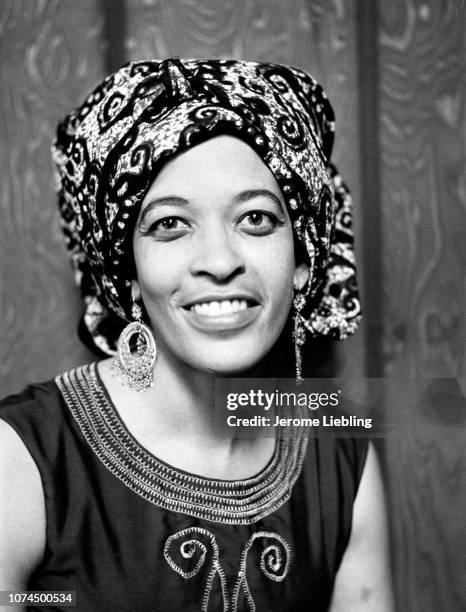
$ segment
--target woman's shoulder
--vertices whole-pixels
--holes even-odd
[[[6,417],[7,414],[31,412],[34,415],[38,410],[42,413],[57,410],[61,410],[63,405],[63,396],[62,389],[63,381],[68,381],[71,376],[80,376],[85,379],[92,368],[96,364],[86,364],[62,373],[51,379],[38,383],[32,383],[26,386],[22,391],[15,393],[9,395],[0,400],[0,417]]]
[[[29,384],[19,392],[10,394],[0,400],[0,410],[4,410],[13,408],[18,409],[36,404],[40,404],[48,401],[52,401],[59,393],[55,380],[51,379],[40,383],[33,383]]]
[[[23,428],[27,427],[27,423],[31,424],[37,421],[48,422],[55,412],[59,411],[62,407],[61,394],[55,379],[50,379],[43,382],[33,383],[29,384],[20,391],[15,393],[10,394],[0,399],[0,435],[6,437],[5,444],[11,442],[11,430],[14,429],[21,439]],[[4,426],[6,422],[9,426]]]
[[[0,401],[0,419],[6,422],[11,427],[12,427],[21,438],[28,435],[28,431],[39,429],[49,424],[56,423],[58,414],[62,411],[62,405],[60,392],[54,380],[49,380],[44,382],[30,384],[21,391],[10,395]]]
[[[43,452],[52,455],[57,451],[64,432],[70,430],[70,421],[63,392],[62,381],[67,381],[74,375],[79,372],[83,379],[91,366],[85,365],[43,382],[31,384],[24,388],[21,392],[10,395],[0,401],[0,421],[4,421],[17,433],[33,456],[42,457]]]
[[[0,488],[4,494],[0,506],[0,588],[24,588],[27,577],[41,560],[45,545],[45,501],[40,470],[21,433],[9,421],[0,419]],[[19,404],[28,400],[19,400]]]
[[[307,456],[305,466],[306,477],[315,480],[315,486],[325,495],[325,491],[331,496],[339,499],[343,497],[349,501],[354,500],[358,491],[367,458],[369,446],[369,437],[361,435],[357,436],[353,434],[340,435],[324,432],[312,438],[308,447]]]
[[[368,452],[370,438],[366,435],[347,432],[346,435],[341,433],[336,435],[332,432],[327,432],[323,431],[314,437],[314,445],[311,446],[322,464],[328,467],[332,463],[336,466],[346,466],[354,472],[356,476],[360,478],[364,467]]]

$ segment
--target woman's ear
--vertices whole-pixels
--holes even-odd
[[[293,278],[293,285],[295,290],[301,291],[310,280],[310,270],[308,266],[304,263],[300,263],[300,264],[296,266]]]
[[[137,280],[133,279],[131,282],[131,293],[133,301],[134,302],[138,302],[141,298],[141,293],[139,284]]]

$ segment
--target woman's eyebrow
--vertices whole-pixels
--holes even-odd
[[[141,213],[140,224],[144,223],[145,219],[152,210],[158,206],[165,204],[168,205],[185,205],[189,204],[188,200],[179,196],[170,196],[166,196],[160,197],[150,201]]]
[[[143,224],[146,218],[155,207],[166,204],[167,205],[184,206],[190,203],[189,201],[182,197],[173,195],[174,196],[168,195],[151,200],[142,211],[139,223]],[[263,189],[255,189],[245,190],[236,195],[233,201],[236,203],[241,203],[257,197],[267,197],[274,201],[279,208],[283,211],[283,207],[281,202],[277,195],[270,190],[261,188]]]
[[[267,189],[253,189],[251,190],[246,190],[241,192],[235,196],[234,201],[239,203],[244,202],[257,197],[267,197],[273,200],[277,205],[281,209],[283,209],[282,203],[276,194],[271,191]]]

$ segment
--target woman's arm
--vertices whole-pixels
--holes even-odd
[[[0,590],[24,590],[30,575],[42,559],[45,546],[45,505],[42,484],[37,466],[19,436],[10,425],[0,418]]]
[[[337,573],[330,612],[393,612],[394,606],[392,598],[386,513],[383,487],[379,465],[374,448],[371,443],[354,505],[351,535],[339,569]]]

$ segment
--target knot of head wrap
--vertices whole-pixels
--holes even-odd
[[[312,336],[322,335],[341,340],[355,332],[360,315],[353,247],[351,196],[330,160],[334,134],[334,115],[328,99],[319,84],[308,74],[300,70],[279,65],[246,61],[168,59],[129,63],[109,77],[90,94],[83,104],[60,123],[52,149],[63,230],[85,306],[79,333],[86,343],[101,353],[114,354],[119,333],[131,317],[131,281],[135,276],[132,254],[132,234],[142,200],[159,170],[169,158],[214,136],[228,134],[242,139],[256,151],[273,173],[283,193],[293,225],[296,240],[311,270],[311,280],[306,289],[306,306],[299,316]]]

